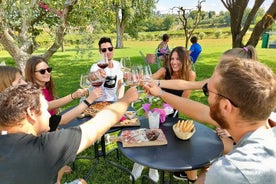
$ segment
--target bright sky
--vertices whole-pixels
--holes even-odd
[[[172,13],[172,10],[170,10],[171,8],[176,7],[182,6],[186,8],[187,9],[196,9],[196,6],[198,2],[198,0],[159,0],[159,1],[156,5],[156,9],[160,11],[162,13]],[[206,0],[206,1],[202,3],[202,10],[207,11],[215,11],[218,13],[221,11],[227,11],[220,0]],[[265,1],[262,6],[266,9],[270,6],[273,0],[265,0]],[[250,0],[250,4],[254,3],[254,0]]]

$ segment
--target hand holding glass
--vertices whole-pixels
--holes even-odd
[[[80,78],[80,87],[84,89],[88,89],[90,86],[90,81],[88,79],[88,75],[84,74],[82,74]]]

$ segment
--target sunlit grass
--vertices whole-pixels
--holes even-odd
[[[49,64],[54,67],[52,74],[56,88],[57,96],[61,97],[70,93],[79,88],[79,79],[81,74],[87,73],[91,65],[101,58],[98,52],[96,42],[91,49],[84,49],[77,51],[75,46],[69,47],[65,47],[65,52],[58,51],[49,61]],[[196,64],[197,80],[201,80],[210,77],[223,52],[231,48],[231,38],[225,38],[223,39],[207,39],[199,40],[199,42],[202,46],[203,50]],[[114,58],[119,61],[121,57],[130,57],[133,62],[143,64],[144,62],[138,51],[142,51],[144,54],[149,53],[154,53],[156,48],[160,41],[124,41],[125,48],[121,49],[116,49]],[[104,184],[113,183],[130,183],[129,176],[117,169],[115,169],[101,160],[93,175],[89,179],[88,183],[106,183]],[[265,49],[261,48],[261,40],[257,47],[257,51],[259,55],[259,60],[271,67],[274,72],[276,72],[276,49]],[[92,163],[86,160],[77,160],[77,172],[68,175],[64,179],[71,180],[80,177],[84,177],[90,168]],[[201,91],[194,91],[191,96],[192,99],[207,104],[207,99]],[[0,64],[3,60],[9,65],[15,65],[12,59],[6,51],[0,50]],[[169,43],[170,48],[184,45],[184,39],[180,39],[172,38]],[[131,170],[133,162],[122,156],[121,163]],[[76,100],[63,108],[77,104],[79,100]],[[115,155],[111,155],[111,160],[116,160]],[[148,174],[148,170],[144,170],[143,174]],[[156,71],[156,66],[151,67]],[[88,151],[84,154],[91,154]],[[174,181],[177,183],[184,183],[182,182]],[[137,183],[141,183],[140,179]],[[43,51],[41,49],[38,53]],[[115,45],[115,40],[113,40],[113,41]]]

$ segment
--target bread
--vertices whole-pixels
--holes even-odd
[[[194,127],[193,120],[179,120],[176,125],[176,126],[180,132],[193,132]]]

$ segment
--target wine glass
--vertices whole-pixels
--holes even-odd
[[[128,78],[131,74],[131,65],[130,58],[121,58],[120,62],[121,66],[121,71],[122,69],[123,75],[124,85],[126,85],[125,81],[129,79]]]
[[[130,72],[126,75],[126,82],[125,80],[126,85],[131,87],[134,86],[138,86],[139,84],[139,73],[137,69],[137,67],[132,67]]]
[[[152,74],[151,69],[149,65],[145,65],[143,68],[144,71],[143,80],[148,81],[150,81],[152,76]]]
[[[84,74],[81,74],[80,79],[80,87],[84,89],[89,89],[90,85],[90,81],[88,79],[88,75]]]
[[[108,60],[107,55],[103,53],[102,56],[102,60],[101,60],[97,63],[98,67],[102,68],[100,69],[105,69],[108,65]]]

